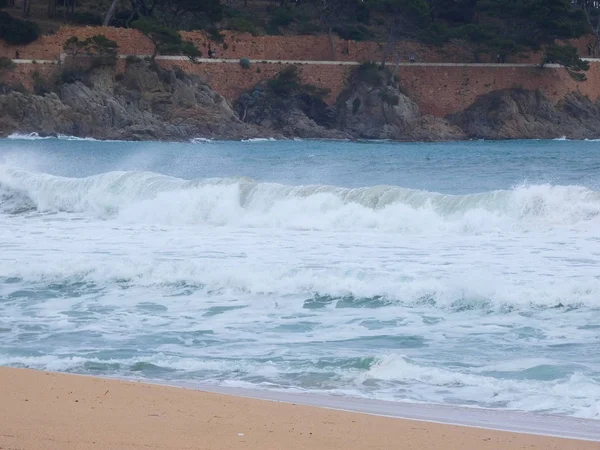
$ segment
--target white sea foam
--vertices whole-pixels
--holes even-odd
[[[41,212],[56,211],[86,213],[107,217],[117,217],[125,221],[161,224],[197,224],[330,230],[374,229],[405,232],[448,231],[475,233],[503,230],[582,225],[596,222],[600,213],[600,193],[580,186],[529,185],[503,191],[494,191],[468,195],[447,195],[392,186],[377,186],[351,189],[325,185],[295,186],[256,182],[249,179],[212,179],[189,181],[146,172],[112,172],[81,179],[65,178],[15,169],[5,165],[0,167],[0,185],[6,197],[21,198],[24,203],[33,203]]]
[[[49,136],[41,136],[36,132],[31,133],[13,133],[8,136],[7,139],[16,140],[42,140],[55,139],[69,141],[97,142],[101,141],[90,137],[80,137],[68,135],[60,134]],[[114,140],[103,140],[100,142],[124,142],[126,141]]]
[[[274,138],[249,138],[251,139],[246,139],[242,140],[242,142],[251,143],[272,142],[274,142],[277,140]]]
[[[395,186],[366,186],[352,189],[321,184],[293,186],[238,178],[181,179],[150,172],[115,171],[84,178],[66,178],[42,173],[90,173],[87,161],[99,161],[102,167],[159,167],[173,157],[173,144],[162,154],[158,143],[145,150],[105,152],[101,148],[60,159],[32,149],[32,144],[11,142],[0,166],[0,364],[107,375],[268,387],[382,399],[507,408],[599,418],[600,395],[597,324],[600,320],[600,247],[599,230],[600,196],[592,179],[583,179],[577,167],[559,180],[578,180],[587,185],[530,184],[467,195],[449,195]],[[266,173],[261,159],[261,171],[244,170],[246,162],[233,162],[219,154],[211,161],[205,148],[201,160],[194,160],[195,149],[185,159],[190,165],[215,163],[218,168],[201,173]],[[488,183],[476,177],[469,186],[509,186],[510,182]],[[320,142],[303,156],[325,157]],[[164,172],[197,173],[193,167],[180,172],[166,167]],[[448,184],[430,184],[449,192]]]

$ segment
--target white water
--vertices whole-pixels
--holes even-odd
[[[525,183],[472,193],[444,193],[379,183],[365,183],[364,187],[337,187],[331,183],[285,184],[248,177],[217,176],[180,178],[142,170],[103,171],[92,176],[67,177],[48,174],[46,155],[20,157],[27,168],[18,167],[14,153],[0,165],[0,364],[117,376],[140,376],[149,379],[325,393],[384,400],[443,403],[572,415],[590,418],[600,418],[600,357],[598,336],[600,316],[600,193],[589,184]],[[209,146],[194,146],[194,152],[219,151],[219,142]],[[70,145],[96,145],[102,151],[108,143],[74,143]],[[127,155],[129,161],[140,161],[139,155]]]

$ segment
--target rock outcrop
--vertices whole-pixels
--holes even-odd
[[[242,95],[236,103],[236,110],[239,116],[244,122],[260,126],[279,133],[288,138],[305,138],[344,139],[351,138],[348,134],[334,128],[336,124],[336,111],[322,100],[319,96],[307,91],[301,84],[294,80],[289,87],[277,91],[269,81],[264,81],[258,84],[250,91]]]
[[[294,66],[283,70],[275,79],[261,82],[238,99],[234,107],[198,77],[187,75],[180,70],[166,70],[142,61],[129,63],[124,73],[117,75],[111,67],[100,67],[73,77],[64,77],[63,81],[36,91],[45,93],[38,95],[0,86],[0,137],[16,132],[49,135],[61,134],[102,139],[141,140],[188,140],[196,137],[218,139],[245,139],[258,137],[348,139],[382,139],[412,141],[444,141],[474,138],[489,139],[550,139],[565,136],[572,139],[600,138],[600,104],[574,92],[556,105],[539,92],[516,89],[499,90],[479,97],[469,108],[444,119],[422,115],[417,104],[396,87],[389,73],[380,71],[375,65],[363,65],[355,72],[333,107],[323,101],[324,92],[310,85],[302,84]]]
[[[129,63],[125,73],[116,77],[112,68],[97,68],[80,79],[60,84],[55,92],[39,95],[17,92],[0,95],[0,133],[5,135],[14,132],[37,132],[43,134],[62,134],[103,139],[146,140],[184,140],[196,137],[223,139],[241,139],[265,136],[268,131],[243,123],[225,99],[196,77],[149,66],[147,62]]]
[[[481,96],[467,109],[459,113],[448,116],[449,122],[461,128],[469,138],[490,139],[550,139],[564,137],[572,139],[599,138],[600,134],[600,104],[592,102],[589,98],[576,93],[571,94],[555,105],[540,92],[520,89],[504,89]]]
[[[339,96],[336,105],[338,121],[338,127],[355,138],[366,139],[383,139],[413,141],[440,141],[465,139],[465,135],[459,128],[449,123],[445,119],[421,115],[418,105],[396,87],[394,83],[387,83],[383,74],[379,73],[378,69],[366,68],[361,67],[350,80],[350,84]],[[361,70],[370,71],[365,74],[361,75]]]
[[[287,137],[316,138],[375,139],[432,141],[465,139],[463,132],[443,119],[421,115],[418,106],[410,99],[396,88],[384,85],[379,70],[375,69],[378,82],[376,86],[360,80],[359,77],[354,76],[348,88],[341,93],[334,107],[328,106],[319,95],[315,87],[301,84],[296,70],[288,70],[281,73],[274,81],[262,81],[254,89],[240,97],[236,104],[236,110],[243,121],[280,132]]]

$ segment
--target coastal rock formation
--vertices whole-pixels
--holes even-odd
[[[392,84],[390,75],[375,68],[358,69],[333,107],[322,101],[326,92],[301,82],[296,69],[285,69],[275,79],[263,81],[239,98],[234,107],[198,77],[187,75],[178,69],[166,70],[143,61],[129,62],[124,73],[116,75],[112,68],[102,67],[72,76],[62,75],[62,82],[49,82],[36,94],[0,87],[0,137],[16,132],[49,135],[61,134],[102,139],[143,140],[188,140],[197,137],[219,139],[244,139],[260,137],[291,138],[360,139],[383,139],[409,141],[444,141],[474,138],[489,139],[550,139],[565,136],[572,139],[596,138],[600,137],[600,103],[574,92],[555,105],[540,92],[521,89],[503,89],[481,96],[468,108],[445,119],[422,115],[416,103]]]
[[[0,134],[37,132],[48,135],[62,134],[103,139],[148,140],[181,140],[199,137],[222,139],[240,139],[264,136],[266,130],[244,124],[237,116],[227,101],[198,78],[186,75],[182,72],[167,71],[141,62],[129,64],[125,73],[116,77],[111,68],[100,68],[59,85],[54,92],[38,95],[19,92],[11,92],[0,96]]]
[[[244,122],[260,126],[281,133],[286,137],[340,139],[345,139],[351,137],[342,131],[333,128],[336,122],[336,111],[325,103],[318,95],[312,95],[300,86],[296,79],[289,88],[281,91],[273,89],[268,81],[260,82],[250,91],[242,95],[236,103],[236,110],[239,116]]]
[[[465,135],[459,128],[449,123],[444,119],[421,115],[418,105],[396,87],[390,84],[386,85],[381,79],[375,83],[370,83],[355,77],[347,88],[339,95],[337,103],[338,127],[354,137],[362,139],[383,139],[413,141],[439,141],[464,139]]]
[[[461,112],[447,117],[449,121],[463,130],[469,138],[492,139],[550,139],[564,137],[572,139],[599,138],[600,134],[600,104],[580,94],[572,93],[555,105],[540,92],[521,89],[506,89],[489,93],[480,97],[468,108]]]

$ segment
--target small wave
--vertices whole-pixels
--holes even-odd
[[[249,143],[271,142],[273,142],[277,140],[274,138],[249,138],[251,139],[246,139],[242,140],[242,142]]]
[[[14,133],[8,136],[7,139],[16,140],[48,140],[53,139],[57,140],[72,141],[99,142],[126,142],[119,140],[101,140],[89,137],[80,137],[68,135],[61,134],[42,136],[36,132],[26,134],[18,133]]]
[[[195,144],[201,144],[214,143],[214,141],[213,139],[205,138],[194,138],[190,140],[190,143]]]

